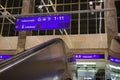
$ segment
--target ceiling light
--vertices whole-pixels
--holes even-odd
[[[77,65],[96,65],[96,63],[94,62],[76,62]]]

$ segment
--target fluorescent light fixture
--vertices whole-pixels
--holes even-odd
[[[96,65],[96,63],[94,62],[76,62],[77,65]]]
[[[99,0],[98,2],[105,2],[103,0]]]
[[[38,8],[41,9],[43,8],[43,5],[39,5]]]
[[[118,66],[110,65],[109,63],[109,67],[115,69],[120,70],[120,67]]]
[[[111,73],[111,75],[110,73],[111,77],[119,77],[120,79],[120,74],[118,73]]]
[[[92,78],[90,77],[84,77],[85,80],[92,80]]]
[[[59,77],[58,76],[54,76],[53,80],[59,80]]]
[[[93,2],[91,1],[90,0],[89,5],[93,5]]]

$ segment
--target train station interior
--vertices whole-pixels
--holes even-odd
[[[120,80],[120,22],[120,0],[0,0],[0,80]]]

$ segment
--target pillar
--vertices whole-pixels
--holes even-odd
[[[18,42],[17,46],[17,50],[16,53],[20,52],[25,50],[26,36],[28,36],[32,35],[32,31],[19,31]],[[23,0],[22,5],[22,10],[21,14],[26,15],[32,12],[33,12],[34,4],[34,0]]]
[[[118,30],[117,26],[118,28],[117,24],[116,11],[114,10],[112,11],[105,11],[105,23],[107,35],[108,42],[107,40],[108,44],[108,50],[110,48],[111,42],[111,41],[114,37],[115,36],[118,34]],[[105,2],[104,3],[104,7],[107,8],[115,8],[115,0],[104,0]]]
[[[108,53],[106,57],[107,57],[105,61],[106,61],[106,65],[108,63],[108,59],[107,61],[108,55],[111,55],[110,48],[112,40],[116,35],[117,37],[118,31],[118,30],[117,26],[118,28],[117,23],[117,19],[116,15],[117,17],[116,9],[112,10],[114,11],[105,11],[105,23],[107,35],[107,40],[108,48],[107,53]],[[106,8],[115,8],[115,0],[103,0],[105,1],[104,6]],[[108,70],[109,72],[107,65],[105,69],[105,74],[108,75]],[[110,64],[110,63],[109,62],[109,64]]]

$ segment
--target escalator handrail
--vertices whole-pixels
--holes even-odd
[[[7,65],[12,62],[15,61],[16,61],[24,57],[30,55],[28,54],[34,53],[41,49],[43,49],[57,42],[59,42],[64,43],[62,39],[58,38],[54,38],[56,39],[53,39],[38,45],[31,48],[22,52],[21,52],[10,58],[2,61],[0,63],[0,68],[1,68],[5,65]]]

